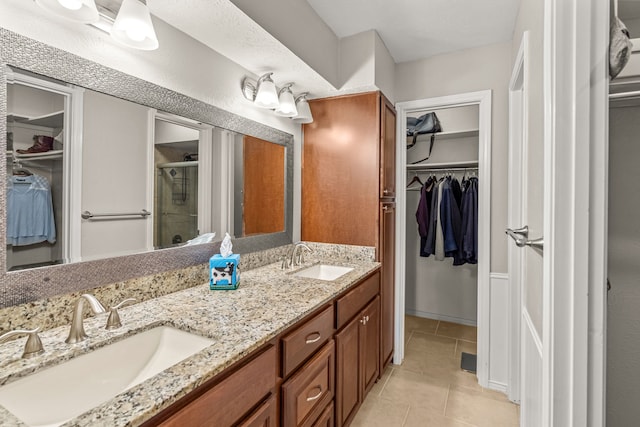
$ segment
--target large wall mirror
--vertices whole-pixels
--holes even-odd
[[[6,153],[7,161],[0,173],[8,182],[0,200],[5,213],[1,220],[5,249],[1,307],[66,292],[98,286],[120,280],[206,262],[225,232],[231,233],[239,253],[291,243],[292,225],[293,137],[288,134],[10,32],[0,29],[2,72],[0,95],[2,106],[0,146]]]

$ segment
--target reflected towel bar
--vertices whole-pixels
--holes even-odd
[[[107,213],[95,214],[88,211],[84,211],[81,215],[83,219],[93,219],[105,217],[124,217],[139,216],[145,218],[151,215],[151,213],[145,209],[143,209],[139,212],[131,213]]]

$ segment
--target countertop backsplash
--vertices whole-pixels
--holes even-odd
[[[107,309],[128,298],[135,298],[138,303],[199,285],[209,280],[208,263],[203,264],[123,281],[96,288],[48,298],[6,308],[0,309],[0,334],[17,329],[32,329],[40,326],[43,331],[70,323],[73,303],[82,293],[92,293]],[[358,246],[305,242],[315,252],[307,258],[339,258],[346,262],[355,261],[375,261],[375,248]],[[247,271],[279,261],[289,252],[291,244],[279,247],[241,255],[240,271]]]

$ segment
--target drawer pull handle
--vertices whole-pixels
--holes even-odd
[[[316,389],[320,390],[319,391],[317,394],[311,397],[307,397],[307,399],[306,399],[308,402],[316,400],[322,396],[323,392],[322,388],[319,386],[317,386],[313,388]]]
[[[321,338],[322,337],[320,333],[319,332],[315,332],[308,335],[305,342],[306,344],[310,344],[318,342]],[[316,334],[318,335],[314,338],[310,338],[311,336],[316,335]]]

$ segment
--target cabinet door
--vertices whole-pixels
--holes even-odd
[[[278,427],[277,416],[277,403],[275,395],[272,395],[269,399],[258,408],[254,413],[241,423],[240,423],[238,427]]]
[[[396,214],[395,203],[381,203],[380,217],[381,219],[381,238],[380,261],[382,264],[382,274],[380,291],[381,299],[381,350],[380,373],[390,361],[393,355],[394,341],[394,306],[395,272],[395,220]]]
[[[380,198],[391,198],[395,197],[395,167],[396,157],[395,153],[396,147],[396,112],[393,106],[385,97],[381,95],[381,109],[380,162]]]
[[[379,175],[379,96],[376,92],[313,100],[309,102],[315,122],[303,125],[304,139],[302,158],[302,201],[301,238],[306,241],[372,246],[377,246]],[[357,212],[357,220],[353,219]]]
[[[360,397],[359,366],[360,368],[359,343],[359,330],[361,317],[357,316],[341,331],[335,336],[336,346],[336,396],[335,401],[336,409],[335,422],[337,427],[341,427],[351,420],[359,407]]]
[[[377,297],[363,310],[359,325],[361,331],[360,336],[360,359],[362,378],[361,396],[363,401],[365,395],[373,386],[379,375],[380,345],[380,297]]]

